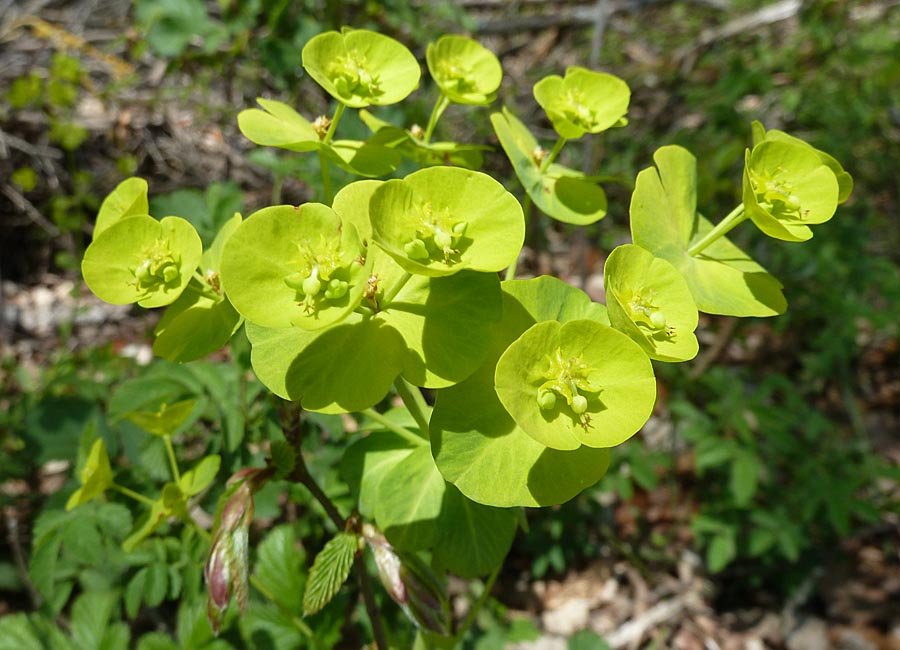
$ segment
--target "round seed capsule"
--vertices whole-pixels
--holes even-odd
[[[540,390],[538,396],[538,401],[539,407],[543,410],[551,410],[556,404],[556,394],[550,390]]]
[[[650,315],[650,324],[656,329],[663,329],[666,325],[666,319],[664,313],[661,311],[653,311]]]
[[[314,270],[313,274],[306,278],[302,283],[302,291],[305,295],[314,296],[318,294],[321,289],[322,284],[320,280],[316,277],[317,275]]]
[[[574,395],[572,402],[572,410],[578,415],[585,413],[587,409],[587,400],[584,396],[580,395]]]
[[[410,259],[428,259],[430,256],[424,242],[420,239],[416,238],[408,242],[404,247],[404,251]]]

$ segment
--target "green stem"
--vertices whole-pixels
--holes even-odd
[[[414,433],[403,427],[391,421],[382,414],[372,408],[368,408],[360,412],[382,425],[389,430],[406,440],[418,446],[422,445],[423,441],[423,437]]]
[[[443,113],[449,105],[450,101],[448,97],[442,93],[441,94],[433,108],[423,139],[424,144],[429,144],[431,138],[437,123]]]
[[[252,586],[277,607],[291,622],[310,642],[314,648],[319,648],[318,640],[313,630],[307,625],[303,619],[293,614],[288,610],[281,606],[273,594],[267,589],[259,578],[255,575],[251,575],[249,579]]]
[[[561,136],[560,136],[550,153],[543,160],[539,168],[539,172],[543,174],[555,160],[568,140]]]
[[[427,405],[419,389],[411,384],[401,376],[398,376],[394,383],[396,389],[406,407],[410,412],[420,429],[425,439],[429,438],[429,429],[428,422],[426,418]]]
[[[323,150],[319,149],[318,153],[319,157],[324,197],[324,203],[329,206],[331,205],[333,199],[329,163]]]
[[[733,210],[709,232],[697,242],[690,246],[687,252],[694,257],[738,225],[748,218],[742,203]]]
[[[118,484],[113,483],[111,487],[128,497],[150,506],[153,506],[155,502],[151,499],[130,489]]]
[[[330,144],[333,138],[337,126],[345,110],[346,106],[342,103],[338,103],[338,105],[333,116],[330,124],[323,141],[326,144]]]
[[[176,483],[180,482],[181,476],[177,463],[173,446],[171,441],[170,436],[163,436],[164,441],[174,480]]]
[[[212,300],[218,302],[222,297],[212,289],[204,277],[195,271],[192,277],[192,282],[189,282],[184,291],[190,291],[195,294]],[[195,281],[201,286],[197,286],[194,282]]]
[[[530,224],[532,216],[532,202],[530,194],[526,191],[524,199],[522,203],[524,220],[526,229],[526,242],[528,239],[527,234],[530,229]],[[514,279],[517,271],[519,257],[518,254],[506,271],[504,279],[508,281]]]
[[[503,565],[499,564],[488,578],[481,594],[472,606],[466,617],[460,626],[454,637],[458,644],[462,639],[468,630],[474,622],[480,610],[488,598]]]
[[[407,282],[411,279],[412,275],[410,272],[404,272],[404,274],[391,288],[390,292],[384,293],[380,302],[379,303],[379,309],[383,309],[390,305],[391,301],[396,297]]]

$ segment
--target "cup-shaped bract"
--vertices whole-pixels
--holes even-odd
[[[104,230],[118,221],[129,216],[149,214],[148,187],[146,180],[136,177],[132,177],[123,181],[108,195],[104,199],[98,212],[92,237],[96,238]]]
[[[455,103],[473,105],[487,105],[494,101],[502,79],[502,68],[498,59],[493,53],[475,40],[459,35],[444,35],[435,43],[429,43],[426,53],[426,60],[430,74],[445,96]]]
[[[221,263],[221,284],[235,309],[249,321],[271,328],[297,326],[307,329],[320,329],[343,319],[358,305],[366,286],[366,252],[352,224],[346,223],[329,207],[319,203],[308,203],[297,207],[288,205],[267,207],[251,215],[236,229],[224,247]]]
[[[853,187],[853,178],[832,155],[818,149],[801,139],[776,129],[768,130],[758,121],[753,121],[752,126],[753,142],[754,146],[766,140],[785,142],[799,145],[812,150],[818,155],[821,161],[833,171],[837,179],[839,188],[838,203],[844,203],[852,193]]]
[[[593,71],[578,66],[567,68],[565,76],[551,75],[540,80],[533,88],[534,97],[547,114],[558,134],[565,139],[578,139],[586,133],[598,133],[615,126],[623,126],[628,122],[625,117],[630,101],[630,89],[626,82],[614,75]]]
[[[387,36],[366,30],[354,30],[345,27],[341,32],[331,31],[320,34],[311,39],[302,49],[302,65],[311,77],[335,99],[352,108],[363,108],[370,105],[388,105],[401,101],[417,88],[421,74],[419,64],[409,49],[399,42]]]
[[[456,167],[433,167],[417,171],[401,180],[391,180],[384,183],[373,193],[370,205],[374,241],[389,254],[408,272],[435,277],[450,275],[465,269],[487,272],[497,272],[507,267],[517,258],[524,241],[525,229],[522,209],[517,200],[498,182],[486,174]]]
[[[81,487],[70,496],[66,504],[66,510],[70,510],[84,503],[91,501],[100,495],[113,485],[112,470],[103,439],[99,437],[93,444],[79,476]]]
[[[608,314],[613,327],[624,333],[641,346],[652,359],[673,362],[691,360],[698,353],[698,344],[694,331],[698,324],[698,312],[687,283],[675,267],[669,262],[652,254],[639,246],[628,244],[615,248],[606,261],[604,272]]]
[[[103,300],[113,304],[127,304],[136,302],[144,308],[158,307],[170,304],[178,298],[187,286],[202,257],[202,242],[193,225],[180,217],[167,217],[159,221],[148,215],[136,215],[120,219],[100,233],[86,250],[82,263],[82,274],[90,290]]]
[[[501,403],[522,429],[539,443],[554,449],[576,449],[583,445],[598,448],[612,447],[625,441],[640,429],[650,416],[656,399],[656,383],[650,359],[640,346],[619,331],[592,320],[576,320],[561,324],[553,320],[534,324],[509,346],[496,364],[495,387]]]
[[[758,228],[771,237],[788,241],[805,241],[813,237],[809,226],[826,222],[833,216],[838,204],[839,186],[835,173],[821,158],[813,148],[807,145],[775,140],[765,140],[746,152],[743,180],[743,200],[744,208]]]

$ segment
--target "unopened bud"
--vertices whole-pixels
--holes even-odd
[[[245,611],[248,603],[249,587],[249,528],[252,522],[254,510],[253,494],[271,477],[273,470],[269,468],[256,469],[248,468],[238,472],[228,481],[230,488],[227,492],[215,527],[209,555],[203,572],[208,586],[208,617],[213,630],[217,635],[232,597],[236,599],[240,610]]]
[[[397,602],[412,622],[424,631],[443,636],[449,636],[451,632],[449,616],[449,602],[442,584],[427,565],[414,555],[399,555],[382,534],[370,524],[363,524],[362,533],[373,552],[380,579],[391,597]]]

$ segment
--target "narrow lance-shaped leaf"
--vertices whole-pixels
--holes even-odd
[[[337,593],[348,577],[355,557],[359,549],[359,539],[354,533],[340,532],[330,539],[316,557],[310,570],[304,593],[303,602],[304,615],[309,615],[317,613],[327,605]]]

